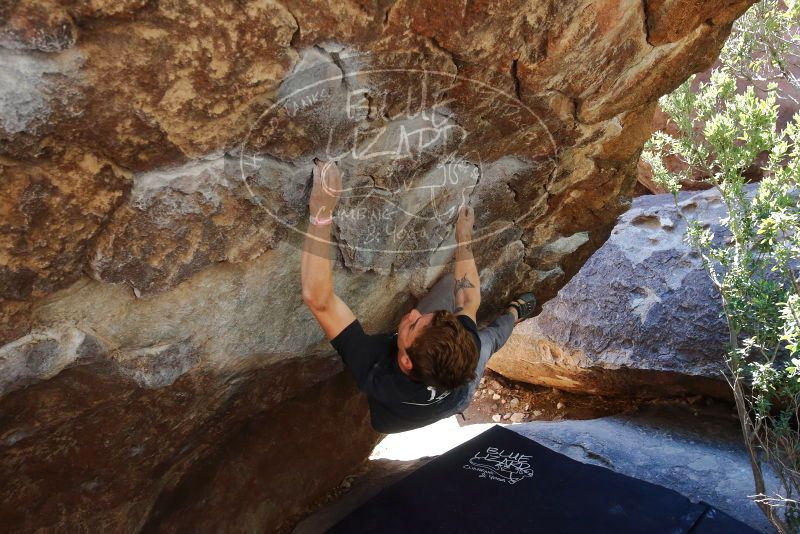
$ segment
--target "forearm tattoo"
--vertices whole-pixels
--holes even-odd
[[[459,292],[463,289],[472,288],[476,287],[469,280],[465,274],[461,279],[456,280],[455,287],[455,300],[458,301]],[[459,312],[463,311],[463,306],[459,306],[455,309],[454,313],[458,314]]]
[[[465,274],[461,279],[457,280],[456,281],[456,292],[463,288],[473,288],[475,287],[470,281]]]

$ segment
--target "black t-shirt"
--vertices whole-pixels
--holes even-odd
[[[379,432],[386,433],[402,432],[430,424],[449,414],[464,400],[468,390],[468,383],[450,391],[438,391],[434,388],[413,380],[400,369],[397,360],[397,333],[369,335],[364,332],[357,318],[330,342],[354,376],[358,386],[368,397],[373,428]],[[475,322],[467,316],[458,314],[457,318],[465,328],[473,334],[479,353],[480,343]]]

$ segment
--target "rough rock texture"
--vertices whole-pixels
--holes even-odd
[[[637,197],[630,210],[621,217],[608,240],[587,262],[554,299],[544,305],[541,314],[519,325],[506,345],[490,360],[489,367],[513,379],[565,389],[617,395],[656,396],[701,393],[724,397],[731,395],[722,375],[727,326],[723,318],[720,297],[703,267],[698,253],[685,243],[687,220],[696,220],[720,233],[719,219],[727,213],[717,190],[681,194],[676,208],[672,194]]]
[[[478,214],[475,250],[483,285],[482,319],[490,317],[513,294],[532,287],[544,298],[551,297],[605,239],[634,187],[639,150],[648,134],[656,99],[713,62],[733,20],[752,0],[696,2],[696,18],[676,19],[683,8],[634,0],[510,1],[499,4],[416,1],[358,2],[14,0],[0,4],[0,389],[4,438],[0,466],[18,494],[0,517],[10,528],[71,530],[77,524],[100,525],[116,531],[171,529],[215,516],[248,530],[263,530],[278,503],[296,499],[285,520],[310,499],[311,458],[329,468],[323,485],[350,461],[296,447],[298,474],[272,497],[266,487],[245,483],[257,469],[270,472],[281,466],[257,440],[281,434],[280,407],[309,396],[350,408],[336,413],[343,440],[349,433],[353,451],[364,451],[375,437],[362,428],[365,407],[356,403],[355,391],[313,385],[337,380],[330,370],[298,383],[279,364],[288,358],[311,362],[312,350],[329,347],[301,301],[298,271],[312,157],[339,158],[347,176],[336,222],[337,289],[371,331],[386,329],[431,285],[452,255],[454,207],[469,199]],[[212,416],[227,433],[257,412],[230,413],[210,400],[223,396],[245,360],[253,371],[239,387],[257,390],[271,381],[286,384],[272,406],[260,408],[266,427],[230,449],[219,439],[198,450],[204,420]],[[100,512],[82,492],[95,488],[92,466],[64,457],[75,448],[98,465],[126,467],[123,479],[102,492],[110,504]],[[139,467],[126,452],[142,446],[143,428],[158,424],[153,447],[185,451],[182,456],[153,457]],[[174,396],[182,387],[202,392],[198,401],[150,414],[147,399]],[[74,398],[68,382],[77,372],[94,402],[118,415],[100,419],[96,406]],[[59,513],[24,513],[31,502],[47,502]],[[332,411],[303,405],[304,413],[323,419]],[[277,448],[301,439],[294,426]],[[114,448],[98,441],[113,428]],[[37,434],[18,439],[27,425],[36,425]],[[68,481],[45,491],[49,479]]]
[[[344,478],[355,464],[368,454],[375,437],[364,411],[366,403],[330,356],[287,359],[268,367],[257,361],[241,361],[239,370],[224,373],[198,372],[184,375],[167,388],[143,388],[117,372],[108,362],[98,361],[69,368],[51,380],[40,382],[0,401],[0,472],[5,482],[1,490],[0,512],[6,532],[57,531],[117,532],[154,531],[222,531],[251,532],[287,528],[306,506]],[[304,488],[298,496],[296,486]]]
[[[695,2],[691,0],[646,0],[647,23],[648,42],[655,46],[661,44],[673,42],[684,37],[690,33],[691,29],[702,23],[714,25],[725,24],[734,20],[742,13],[741,4],[733,0],[725,0],[717,3],[701,2]]]

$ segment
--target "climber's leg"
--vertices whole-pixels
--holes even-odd
[[[476,367],[476,378],[474,385],[475,390],[491,356],[499,350],[504,345],[511,335],[515,324],[515,315],[511,312],[504,312],[496,318],[491,324],[484,328],[479,328],[478,333],[481,343],[481,349],[478,363]]]
[[[481,348],[478,363],[476,367],[476,376],[469,385],[468,390],[463,401],[453,413],[463,412],[468,406],[471,401],[483,375],[487,364],[491,356],[504,345],[512,333],[516,318],[514,313],[507,311],[500,315],[487,327],[479,329],[478,333],[481,343]]]
[[[455,308],[454,296],[455,290],[455,281],[453,273],[449,272],[442,275],[429,291],[419,302],[415,308],[422,314],[430,313],[442,309],[453,312]]]
[[[507,311],[497,317],[491,324],[484,328],[478,329],[478,334],[481,341],[482,353],[484,348],[490,349],[488,355],[483,363],[485,365],[491,355],[498,351],[504,345],[511,335],[516,321],[516,317],[514,313]]]

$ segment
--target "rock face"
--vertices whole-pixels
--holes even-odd
[[[544,305],[541,314],[519,325],[507,344],[489,361],[490,368],[514,379],[566,389],[616,395],[657,396],[701,393],[724,397],[730,396],[729,387],[722,377],[727,326],[723,318],[720,298],[703,267],[699,255],[684,242],[687,220],[695,220],[720,232],[719,221],[727,213],[716,189],[697,193],[680,193],[677,207],[671,194],[638,197],[630,210],[621,217],[608,240],[587,262],[554,299]]]
[[[71,367],[50,380],[38,383],[0,400],[0,445],[3,451],[0,473],[4,480],[0,513],[8,532],[53,531],[131,532],[146,531],[225,531],[250,532],[288,529],[312,501],[320,498],[368,454],[376,438],[366,416],[366,403],[346,376],[339,372],[337,359],[305,357],[266,367],[262,362],[241,362],[240,371],[224,373],[200,372],[182,376],[169,387],[143,388],[121,375],[107,361]]]
[[[637,157],[648,132],[656,99],[713,62],[734,20],[752,1],[660,2],[583,0],[489,4],[434,2],[119,1],[13,0],[0,5],[0,396],[0,468],[9,484],[0,519],[10,529],[74,530],[76,524],[117,531],[167,530],[222,521],[254,532],[288,520],[368,450],[376,436],[364,427],[365,404],[334,367],[317,363],[316,351],[330,348],[300,300],[299,269],[312,157],[339,160],[347,178],[334,229],[338,291],[371,331],[388,329],[433,282],[452,257],[454,208],[467,199],[478,213],[475,248],[484,297],[480,316],[487,319],[513,294],[533,287],[543,299],[552,296],[606,238],[635,185]],[[303,447],[297,416],[327,448]],[[259,399],[244,406],[227,404],[249,391]],[[112,465],[122,473],[109,482]],[[346,439],[352,451],[337,450]]]

